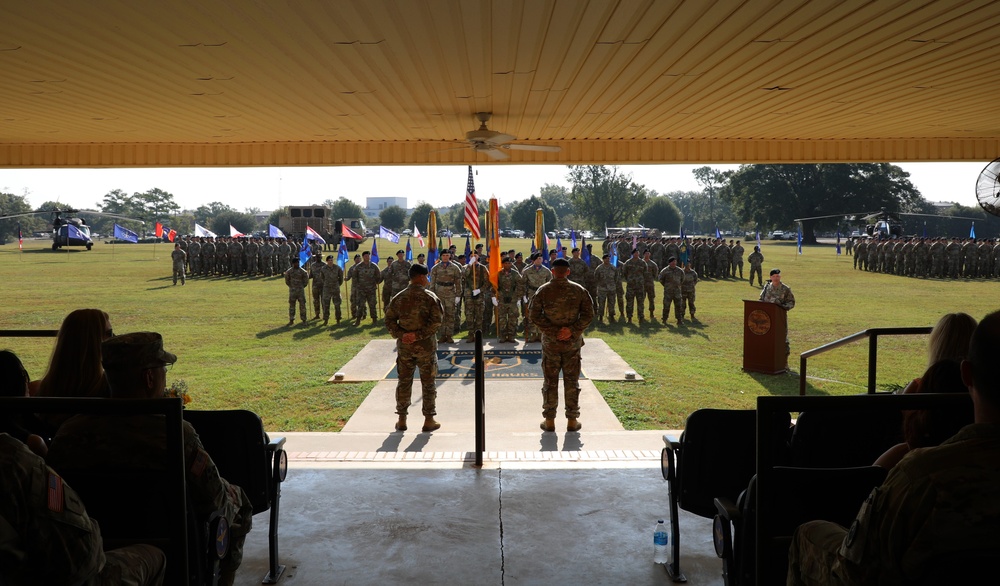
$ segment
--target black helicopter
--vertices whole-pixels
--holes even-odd
[[[977,218],[917,213],[891,212],[882,210],[877,212],[845,213],[795,219],[793,221],[800,223],[806,221],[834,218],[840,218],[845,221],[855,223],[865,222],[864,233],[873,238],[882,239],[904,237],[904,229],[901,216],[928,217],[940,219],[961,220],[970,220],[974,221],[982,218]]]
[[[52,250],[57,250],[63,247],[76,246],[82,246],[89,250],[93,248],[93,241],[91,235],[91,230],[85,219],[73,216],[73,214],[87,214],[139,222],[144,224],[143,220],[115,214],[106,213],[93,210],[78,210],[66,208],[61,210],[57,209],[0,216],[0,220],[12,218],[52,214]],[[64,213],[69,217],[63,217]]]

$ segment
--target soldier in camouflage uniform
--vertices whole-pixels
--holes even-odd
[[[684,280],[684,270],[677,266],[677,261],[675,257],[669,257],[667,266],[658,274],[658,279],[664,288],[662,323],[666,324],[669,317],[671,304],[673,304],[677,325],[682,325],[684,312],[682,288]]]
[[[631,258],[623,265],[622,276],[626,286],[626,313],[627,321],[631,323],[636,299],[638,302],[638,317],[640,325],[645,320],[643,298],[645,294],[645,283],[647,267],[644,261],[638,257],[638,249],[633,249]]]
[[[862,238],[856,245],[855,250],[855,254],[853,260],[853,265],[855,269],[864,270],[864,266],[866,261],[867,249],[867,242]]]
[[[205,237],[203,242],[202,247],[203,274],[208,275],[215,275],[216,251],[216,244],[213,238],[209,237]]]
[[[321,305],[323,289],[323,285],[321,275],[321,270],[325,265],[323,261],[322,256],[318,254],[314,256],[309,264],[308,274],[311,281],[311,290],[313,302],[314,314],[314,319],[320,319],[321,311]]]
[[[250,276],[255,276],[259,273],[258,257],[260,245],[257,238],[251,238],[245,245],[244,249],[245,255],[245,261],[246,273]]]
[[[680,315],[683,319],[685,308],[689,311],[692,322],[699,322],[695,316],[696,306],[696,287],[698,280],[698,273],[694,271],[689,262],[684,265],[684,279],[681,288],[682,296],[681,311]]]
[[[867,272],[875,272],[878,268],[878,258],[879,244],[877,240],[869,240],[868,246],[867,259],[865,264]]]
[[[602,322],[606,306],[609,323],[615,322],[615,297],[618,284],[618,272],[616,268],[610,264],[610,258],[608,254],[604,254],[602,258],[602,264],[594,270],[596,289],[597,293],[596,310],[598,322]]]
[[[394,259],[391,257],[386,257],[386,266],[380,271],[382,282],[382,288],[381,297],[383,312],[392,296],[392,284],[389,278],[390,272]]]
[[[244,271],[244,262],[245,246],[241,238],[233,238],[230,244],[229,250],[230,262],[230,270],[232,275],[241,275]]]
[[[795,307],[795,298],[790,288],[781,282],[780,269],[772,269],[769,274],[770,280],[768,284],[762,289],[759,300],[763,302],[773,303],[778,305],[789,311]],[[790,353],[790,344],[786,331],[786,363],[787,357]]]
[[[383,277],[390,289],[389,299],[390,299],[408,286],[409,280],[408,276],[410,264],[405,258],[405,252],[402,250],[397,250],[396,256],[396,260],[389,265],[388,271],[384,273]]]
[[[981,278],[989,278],[992,273],[991,260],[992,262],[992,247],[987,240],[983,240],[977,248],[977,275]]]
[[[297,302],[299,304],[300,316],[302,322],[307,321],[305,289],[309,281],[309,273],[297,264],[284,271],[284,279],[289,291],[288,301],[289,305],[289,326],[294,325],[295,308]]]
[[[590,269],[589,265],[581,258],[581,249],[577,247],[571,250],[572,258],[568,259],[570,270],[570,274],[569,279],[573,282],[586,288]]]
[[[259,269],[263,276],[268,277],[272,276],[273,272],[272,255],[273,257],[273,245],[270,238],[265,238],[258,248],[259,256]]]
[[[48,456],[49,463],[55,468],[114,469],[118,467],[141,468],[165,458],[166,439],[161,415],[77,415],[62,424],[52,441]],[[244,538],[251,529],[253,508],[243,489],[223,479],[211,457],[205,450],[194,428],[188,422],[182,421],[182,435],[188,491],[188,506],[205,522],[214,511],[221,510],[230,526],[230,548],[228,556],[221,561],[220,584],[232,584],[236,570],[242,561]],[[141,400],[162,397],[166,386],[166,367],[176,361],[176,356],[163,350],[162,336],[152,332],[139,332],[108,338],[102,345],[102,361],[111,389],[112,398]]]
[[[522,274],[524,280],[525,292],[525,304],[528,305],[535,294],[537,289],[552,279],[552,274],[550,270],[542,264],[542,256],[540,252],[535,252],[531,258],[532,264],[526,267]],[[525,343],[540,342],[540,332],[537,326],[532,323],[528,314],[526,312],[525,321]]]
[[[541,331],[543,383],[543,421],[540,426],[543,431],[555,432],[554,420],[559,403],[558,389],[560,371],[562,372],[568,432],[579,431],[582,426],[579,422],[579,378],[581,367],[581,348],[584,344],[583,333],[592,321],[594,313],[592,300],[584,288],[568,280],[569,264],[565,259],[558,259],[553,264],[552,280],[539,287],[529,305],[529,315],[532,322]]]
[[[738,269],[740,279],[743,279],[743,271],[744,261],[743,257],[746,250],[741,246],[741,241],[736,241],[735,245],[732,249],[731,274],[735,278]]]
[[[202,270],[202,254],[201,256],[202,246],[201,239],[195,236],[189,244],[188,256],[188,260],[191,268],[190,273],[192,275],[200,275]]]
[[[222,237],[216,238],[216,260],[215,265],[217,275],[223,275],[228,274],[229,265],[228,250],[228,238]]]
[[[972,398],[975,420],[939,446],[915,449],[890,470],[884,482],[870,493],[849,530],[829,521],[811,521],[796,528],[789,552],[787,585],[867,584],[910,584],[939,582],[943,569],[955,583],[979,583],[992,573],[996,551],[1000,551],[1000,535],[996,530],[1000,518],[1000,431],[1000,364],[994,354],[1000,343],[1000,313],[992,313],[977,326],[961,374]]]
[[[376,265],[370,261],[370,252],[365,250],[362,254],[361,262],[353,267],[347,278],[354,281],[353,286],[353,291],[356,296],[357,306],[354,325],[360,325],[366,304],[371,315],[372,323],[377,323],[378,311],[377,307],[378,285],[382,279],[381,273]]]
[[[436,333],[441,326],[444,312],[441,300],[426,288],[428,284],[427,269],[423,264],[413,264],[408,271],[410,278],[408,287],[395,295],[385,311],[385,327],[396,341],[398,382],[396,389],[396,412],[399,418],[395,426],[396,431],[406,431],[408,409],[411,404],[414,368],[419,368],[422,388],[421,409],[425,419],[422,432],[430,432],[440,428],[440,424],[435,421],[436,409],[436,376],[437,372]]]
[[[162,584],[164,578],[165,558],[162,551],[149,545],[133,545],[105,552],[97,522],[88,516],[80,498],[44,460],[19,441],[6,434],[0,433],[0,512],[0,525],[5,528],[0,544],[0,584],[84,584],[89,585]]]
[[[289,264],[292,248],[287,239],[281,239],[280,243],[279,243],[275,252],[276,256],[277,256],[275,264],[278,271],[284,273],[289,268]]]
[[[754,246],[754,252],[747,257],[750,264],[749,283],[752,285],[755,273],[757,275],[758,285],[762,287],[762,264],[764,259],[759,246]]]
[[[456,326],[457,307],[461,299],[462,291],[462,269],[451,260],[451,254],[449,250],[442,250],[439,261],[430,270],[430,291],[440,299],[443,307],[443,316],[437,338],[440,343],[454,343],[453,337]]]
[[[179,277],[183,286],[185,283],[185,269],[186,255],[179,243],[174,245],[174,249],[171,253],[173,278],[173,285],[176,286]]]
[[[465,314],[468,332],[465,342],[472,343],[475,339],[474,334],[476,330],[482,330],[485,338],[487,330],[484,324],[484,313],[487,309],[487,304],[494,296],[493,286],[489,278],[489,270],[473,255],[474,262],[468,265],[463,273],[463,290],[465,302]],[[492,312],[493,305],[490,301],[488,308]]]
[[[331,301],[334,302],[336,323],[340,322],[342,318],[341,309],[341,299],[340,288],[344,281],[344,274],[340,266],[335,263],[333,255],[327,255],[325,264],[321,268],[319,274],[319,279],[322,285],[322,295],[321,300],[323,320],[323,325],[327,326],[330,316],[330,309]]]
[[[644,283],[643,285],[644,297],[648,302],[650,318],[655,321],[655,286],[658,275],[660,271],[658,265],[651,260],[651,252],[647,249],[643,254],[643,261],[646,266],[646,270],[644,274]]]
[[[512,268],[512,262],[510,256],[506,256],[501,259],[502,268],[498,275],[498,282],[496,296],[492,299],[498,310],[497,338],[499,343],[516,343],[515,339],[522,300],[524,293],[524,282],[520,273]]]

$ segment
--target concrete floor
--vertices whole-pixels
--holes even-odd
[[[652,563],[652,532],[657,519],[667,517],[666,488],[658,467],[646,462],[568,464],[548,462],[488,465],[481,470],[461,464],[325,463],[292,466],[282,490],[279,530],[281,562],[287,565],[281,585],[418,584],[662,584],[670,583],[662,567]],[[721,561],[713,554],[711,521],[681,512],[681,565],[691,584],[721,584]],[[267,514],[257,515],[253,530],[248,536],[237,584],[258,584],[267,571]]]

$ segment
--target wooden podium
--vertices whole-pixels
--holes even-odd
[[[752,300],[744,300],[744,325],[743,370],[749,372],[758,372],[768,374],[779,374],[786,371],[787,310],[776,304]]]

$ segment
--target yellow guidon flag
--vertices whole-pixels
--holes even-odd
[[[543,253],[543,263],[548,263],[546,236],[544,230],[544,221],[543,210],[540,206],[536,211],[535,226],[535,250]]]
[[[427,248],[427,264],[428,268],[432,267],[435,263],[438,255],[437,246],[437,224],[436,211],[431,210],[428,217],[427,234],[428,239]]]
[[[501,258],[502,252],[500,248],[499,227],[499,211],[498,200],[494,197],[489,200],[489,206],[486,218],[486,224],[487,244],[489,259],[489,269],[490,279],[495,291],[498,286],[498,276],[501,269]]]

